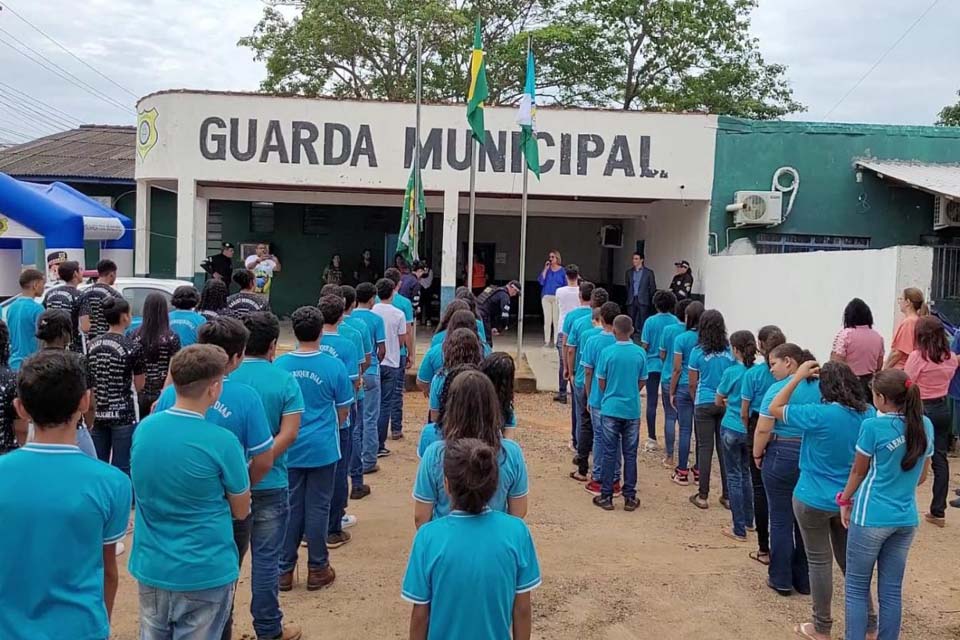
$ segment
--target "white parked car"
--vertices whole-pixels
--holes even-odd
[[[147,296],[152,293],[161,293],[169,303],[176,288],[189,283],[183,280],[134,277],[118,277],[113,285],[130,304],[132,316],[138,319],[142,314],[143,306]],[[0,307],[6,306],[20,295],[16,295],[3,302]],[[81,291],[89,287],[89,283],[85,282],[78,286]],[[57,285],[48,286],[48,290],[53,287]]]

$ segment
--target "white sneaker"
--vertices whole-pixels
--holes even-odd
[[[117,556],[118,556],[122,555],[125,551],[125,544],[121,541],[117,543],[116,544],[115,551]]]
[[[342,529],[347,529],[352,527],[356,525],[358,521],[357,516],[347,514],[342,517],[341,524]]]
[[[644,444],[643,450],[646,452],[650,452],[657,451],[659,448],[657,441],[649,437]]]

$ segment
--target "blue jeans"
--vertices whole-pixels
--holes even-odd
[[[345,513],[348,500],[348,473],[352,451],[352,440],[351,427],[348,422],[348,426],[339,429],[339,437],[341,457],[336,464],[334,487],[329,513],[329,521],[328,534],[332,535],[342,532],[342,518]],[[351,418],[354,414],[354,408],[350,408]]]
[[[194,638],[207,640],[219,638],[230,614],[235,586],[232,582],[224,586],[196,591],[170,591],[142,584],[138,586],[139,600],[140,640],[185,640]]]
[[[768,570],[770,584],[777,589],[784,590],[796,589],[799,593],[809,593],[809,576],[806,555],[801,532],[795,518],[792,499],[794,489],[799,478],[799,462],[800,440],[774,439],[767,447],[761,468],[768,503],[770,526],[770,563]]]
[[[645,386],[646,394],[646,418],[648,438],[656,441],[656,422],[661,376],[661,372],[650,372]]]
[[[629,499],[636,497],[637,474],[637,460],[639,437],[639,419],[625,419],[603,416],[602,421],[602,427],[604,447],[602,471],[602,495],[606,497],[613,497],[614,469],[619,466],[621,449],[623,457],[623,483],[622,490],[624,498]]]
[[[860,640],[864,638],[868,627],[868,612],[869,590],[875,564],[878,578],[877,586],[879,607],[879,640],[896,640],[899,636],[901,621],[902,582],[909,550],[916,532],[916,527],[900,527],[892,528],[864,527],[851,523],[848,531],[845,582],[846,640]]]
[[[305,536],[308,543],[308,567],[320,570],[329,564],[326,544],[336,468],[336,462],[321,467],[309,468],[288,468],[290,514],[280,562],[280,573],[290,573],[296,566],[301,542]]]
[[[686,471],[689,467],[689,457],[691,438],[693,430],[693,417],[694,409],[693,400],[690,395],[689,389],[689,385],[683,384],[679,384],[676,394],[676,407],[679,429],[679,440],[678,463],[677,468],[681,471]]]
[[[130,452],[133,434],[136,424],[113,427],[96,427],[90,432],[98,457],[101,461],[108,462],[130,476]]]
[[[357,399],[355,407],[351,409],[350,422],[349,426],[351,443],[351,452],[349,466],[349,474],[353,488],[363,485],[363,469],[362,458],[363,426],[364,404],[367,398]]]
[[[752,455],[752,441],[748,440],[747,434],[723,427],[721,431],[722,453],[724,458],[727,475],[727,487],[733,523],[733,532],[739,536],[746,536],[746,528],[752,525],[754,520],[754,508],[753,487],[750,469],[750,462]]]
[[[378,441],[379,447],[384,447],[386,440],[388,427],[395,402],[395,397],[399,394],[398,379],[402,385],[403,369],[385,366],[381,362],[380,371],[380,412],[378,418]]]
[[[669,382],[661,386],[660,394],[664,412],[665,451],[667,458],[672,458],[674,453],[676,434],[677,412],[676,408],[671,403],[669,391]]]
[[[83,453],[92,458],[98,458],[97,451],[89,430],[86,427],[82,426],[77,428],[76,441],[77,445]]]
[[[380,373],[364,374],[363,379],[364,394],[361,456],[362,468],[366,470],[372,468],[376,463],[376,456],[379,446],[378,423],[380,414],[381,396],[381,390]]]
[[[604,438],[604,430],[602,426],[602,417],[599,409],[593,407],[589,407],[590,420],[593,428],[593,462],[592,479],[597,482],[602,482],[603,474],[603,463],[606,457],[606,450]],[[622,461],[620,444],[618,440],[614,460],[615,464],[614,469],[614,482],[619,482],[621,478],[621,467]]]
[[[253,626],[257,636],[273,638],[280,635],[282,631],[282,614],[279,601],[278,580],[281,551],[289,517],[288,490],[284,488],[252,491],[252,527],[250,540],[251,552],[251,585],[252,597],[250,609],[253,620]]]
[[[405,382],[407,355],[400,355],[400,361],[399,374],[395,380],[395,394],[393,397],[392,407],[390,417],[390,430],[392,434],[401,434],[403,426],[402,422],[403,418],[403,405]]]

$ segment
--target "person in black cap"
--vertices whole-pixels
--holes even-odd
[[[234,245],[228,242],[223,242],[221,253],[209,257],[203,266],[212,278],[223,281],[229,285],[233,269],[233,264],[232,260],[235,250]]]
[[[676,297],[678,302],[683,300],[690,299],[692,293],[693,279],[690,264],[687,260],[682,260],[675,263],[676,272],[670,284],[669,289]]]
[[[487,343],[493,348],[493,329],[501,331],[507,328],[511,306],[511,298],[516,297],[521,292],[521,285],[517,280],[512,280],[502,287],[491,285],[485,288],[476,298],[477,310],[484,328]]]

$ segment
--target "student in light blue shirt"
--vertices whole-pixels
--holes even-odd
[[[483,356],[489,355],[491,349],[479,336],[475,330],[475,318],[471,312],[466,309],[462,309],[453,313],[448,320],[443,340],[435,345],[431,346],[422,359],[417,376],[417,386],[429,397],[430,384],[437,373],[441,371],[444,365],[443,349],[449,335],[458,329],[466,329],[474,333],[480,339]],[[466,302],[454,300],[451,304],[459,302],[465,306]]]
[[[190,285],[182,285],[175,290],[170,303],[174,308],[169,314],[169,328],[176,333],[180,340],[181,348],[197,343],[198,328],[206,322],[206,317],[195,310],[200,300],[200,295],[196,288]]]
[[[39,349],[39,343],[36,337],[37,320],[44,309],[41,300],[44,289],[45,275],[37,269],[26,269],[20,274],[19,281],[21,295],[2,309],[2,318],[9,327],[11,349],[9,365],[13,371],[17,371],[23,361]]]
[[[429,398],[430,421],[436,421],[440,410],[440,395],[444,382],[445,372],[455,367],[468,364],[478,366],[482,358],[482,350],[478,338],[471,325],[470,328],[457,328],[452,331],[442,345],[444,364],[443,369],[433,376],[430,387]]]
[[[443,463],[445,447],[451,442],[466,438],[478,438],[496,451],[499,470],[498,488],[489,502],[491,509],[522,517],[526,516],[528,485],[526,465],[519,445],[502,437],[502,416],[494,387],[485,374],[472,370],[461,372],[449,386],[445,403],[445,415],[442,425],[443,440],[434,443],[425,450],[417,471],[413,494],[415,502],[414,518],[417,528],[431,520],[448,515],[452,509],[448,495],[444,488]]]
[[[370,327],[365,321],[355,315],[357,304],[356,290],[351,286],[343,284],[340,288],[345,307],[343,321],[340,327],[356,332],[361,338],[364,360],[361,370],[361,377],[358,400],[350,418],[351,440],[351,454],[349,468],[351,487],[349,499],[358,501],[371,494],[371,488],[365,484],[362,459],[363,437],[363,424],[367,401],[365,389],[366,373],[378,358],[376,347]],[[346,516],[344,522],[356,523],[356,516]],[[375,399],[379,406],[379,398]]]
[[[671,291],[659,290],[653,295],[653,304],[657,313],[647,318],[643,325],[640,338],[641,345],[646,353],[648,376],[648,382],[646,386],[647,404],[646,408],[647,438],[645,449],[651,451],[657,448],[656,426],[657,410],[663,365],[659,350],[660,338],[664,329],[676,325],[676,317],[674,313],[676,305],[676,297]]]
[[[440,387],[438,404],[440,408],[436,422],[431,422],[423,427],[418,444],[418,459],[422,459],[427,448],[435,442],[442,440],[443,436],[443,425],[446,414],[446,400],[449,394],[450,386],[457,376],[466,371],[478,371],[477,367],[471,363],[451,368],[442,375]],[[439,375],[433,380],[436,381]]]
[[[221,394],[228,357],[221,347],[198,343],[180,351],[171,360],[170,373],[175,391],[175,405],[153,414],[140,423],[132,438],[131,473],[136,499],[136,531],[128,565],[129,573],[139,581],[140,629],[165,629],[175,637],[219,638],[231,614],[235,583],[239,574],[239,558],[231,520],[244,521],[250,514],[250,481],[245,456],[235,434],[203,418]]]
[[[801,532],[808,561],[813,609],[812,621],[801,623],[797,628],[802,634],[830,636],[832,627],[831,603],[833,592],[832,558],[836,558],[841,572],[846,569],[847,530],[842,524],[836,498],[846,485],[855,457],[855,449],[862,422],[876,417],[876,410],[865,401],[862,395],[862,383],[845,363],[829,362],[820,367],[811,360],[802,365],[775,397],[769,408],[770,413],[788,425],[800,428],[803,433],[800,456],[800,477],[794,490],[793,509]],[[789,403],[798,385],[813,376],[819,376],[823,402],[810,404]],[[877,618],[871,602],[868,632],[877,633]]]
[[[346,422],[353,399],[354,389],[346,368],[340,360],[319,348],[325,318],[318,308],[307,306],[295,310],[291,318],[294,334],[298,342],[297,349],[278,358],[275,362],[276,366],[291,373],[299,385],[304,399],[304,411],[298,436],[288,450],[287,462],[290,497],[290,515],[280,565],[280,591],[291,591],[301,541],[306,537],[308,545],[308,590],[320,589],[332,583],[336,574],[330,565],[327,544],[331,503],[334,491],[336,466],[341,457],[339,426]]]
[[[579,482],[590,482],[590,455],[593,450],[594,434],[594,427],[589,406],[587,402],[589,390],[586,386],[585,371],[582,358],[577,358],[573,369],[571,398],[576,415],[576,428],[577,454],[574,460],[577,470],[570,472],[570,477]],[[592,326],[578,335],[578,345],[585,345],[595,336],[602,332],[599,308],[593,308],[591,315]],[[579,349],[574,349],[575,356],[579,353]]]
[[[569,311],[563,319],[561,331],[563,345],[560,351],[560,356],[563,361],[563,369],[567,380],[571,380],[579,362],[579,358],[576,353],[577,347],[569,344],[569,338],[575,324],[585,317],[592,318],[593,310],[600,308],[592,306],[592,296],[595,286],[592,282],[582,281],[579,286],[579,298],[580,306]],[[586,410],[584,406],[578,406],[575,393],[571,406],[571,447],[578,450],[579,457],[579,442],[578,433],[580,429],[580,412]],[[592,447],[592,440],[589,446]]]
[[[717,389],[724,371],[735,363],[729,344],[723,315],[717,310],[707,310],[701,317],[698,332],[698,342],[691,352],[688,367],[689,390],[694,397],[694,418],[696,434],[699,480],[698,492],[690,497],[691,503],[702,509],[708,508],[712,462],[715,449],[719,460],[721,475],[721,505],[728,506],[726,465],[722,453],[722,445],[720,439],[720,425],[724,411],[716,402]]]
[[[363,424],[360,456],[363,473],[373,473],[379,470],[376,460],[379,447],[378,423],[380,416],[381,393],[380,364],[386,354],[386,326],[383,319],[372,311],[373,305],[377,302],[376,289],[370,282],[359,283],[356,289],[357,307],[352,315],[368,325],[376,352],[372,354],[370,366],[364,371],[363,378],[364,401],[363,406]]]
[[[624,511],[634,511],[640,506],[636,495],[637,473],[637,461],[641,407],[640,393],[647,379],[645,350],[630,341],[634,331],[632,319],[626,315],[619,315],[614,319],[613,326],[616,343],[601,351],[596,368],[596,376],[602,396],[600,409],[604,444],[604,456],[602,466],[602,493],[593,499],[594,504],[606,510],[612,510],[615,456],[623,455],[623,483]]]
[[[681,486],[689,486],[689,457],[690,443],[693,432],[694,408],[693,395],[690,390],[688,366],[691,352],[698,342],[697,329],[704,310],[703,303],[693,302],[686,308],[685,321],[685,330],[673,340],[672,351],[673,364],[670,385],[671,402],[676,409],[679,431],[677,466],[674,470],[671,478],[673,482]],[[693,471],[694,481],[699,481],[699,467],[695,464]],[[699,449],[696,454],[699,459]]]
[[[901,370],[885,370],[876,374],[873,381],[873,401],[879,416],[863,422],[856,446],[856,457],[847,484],[836,500],[840,507],[843,524],[848,526],[847,567],[845,584],[846,632],[848,638],[863,638],[869,627],[869,590],[875,567],[877,567],[880,633],[885,637],[898,638],[901,620],[901,592],[907,557],[919,523],[916,499],[916,487],[924,482],[929,473],[934,447],[933,424],[923,414],[919,386]]]
[[[119,469],[84,455],[76,445],[76,427],[90,403],[83,366],[78,355],[62,350],[46,350],[26,360],[21,367],[15,406],[20,418],[34,424],[34,440],[0,458],[0,517],[4,523],[0,537],[5,551],[0,555],[0,592],[5,597],[0,610],[0,627],[5,638],[109,638],[110,618],[118,583],[116,544],[125,537],[131,501],[131,481]]]
[[[446,445],[441,472],[453,506],[450,515],[424,524],[417,530],[402,585],[401,597],[413,604],[410,637],[435,640],[450,639],[530,638],[532,623],[530,592],[541,584],[540,569],[531,535],[523,520],[488,507],[501,485],[497,449],[477,438],[462,438]]]
[[[498,352],[486,356],[480,364],[480,369],[492,382],[496,391],[503,420],[503,434],[506,439],[516,440],[516,434],[517,420],[514,407],[514,396],[515,364],[513,359],[508,353]]]
[[[587,393],[586,403],[589,411],[592,428],[592,441],[593,459],[592,478],[585,486],[586,490],[595,496],[600,495],[602,479],[602,464],[605,457],[601,410],[602,393],[596,374],[596,366],[602,351],[616,342],[613,332],[613,322],[620,313],[620,308],[617,303],[607,302],[600,307],[601,332],[588,339],[577,352],[584,371],[584,382]],[[619,448],[614,456],[615,472],[615,493],[620,493],[621,453]],[[580,454],[579,459],[583,460],[584,456]]]
[[[414,315],[412,301],[400,294],[401,274],[398,269],[392,267],[385,270],[384,278],[393,282],[395,286],[391,304],[403,312],[406,323],[406,334],[400,337],[400,373],[394,381],[395,388],[388,422],[391,440],[402,440],[403,406],[404,389],[406,370],[414,367],[416,362]]]
[[[790,426],[774,417],[769,410],[773,400],[803,363],[814,359],[812,354],[791,343],[785,343],[771,351],[768,357],[772,375],[779,380],[767,392],[759,410],[760,415],[753,443],[754,463],[761,468],[769,510],[771,555],[768,570],[768,586],[782,595],[788,595],[794,591],[805,594],[810,592],[807,560],[793,508],[793,493],[799,477],[800,446],[803,433],[799,427]],[[797,386],[790,398],[790,404],[816,404],[821,402],[819,381],[807,380]]]
[[[662,365],[660,381],[661,388],[660,392],[664,414],[665,453],[662,463],[664,467],[671,469],[676,468],[674,457],[676,438],[677,411],[671,400],[670,388],[674,361],[673,354],[673,346],[675,338],[686,330],[685,323],[686,309],[692,301],[686,298],[678,303],[675,310],[674,322],[665,326],[661,332],[657,347]]]

